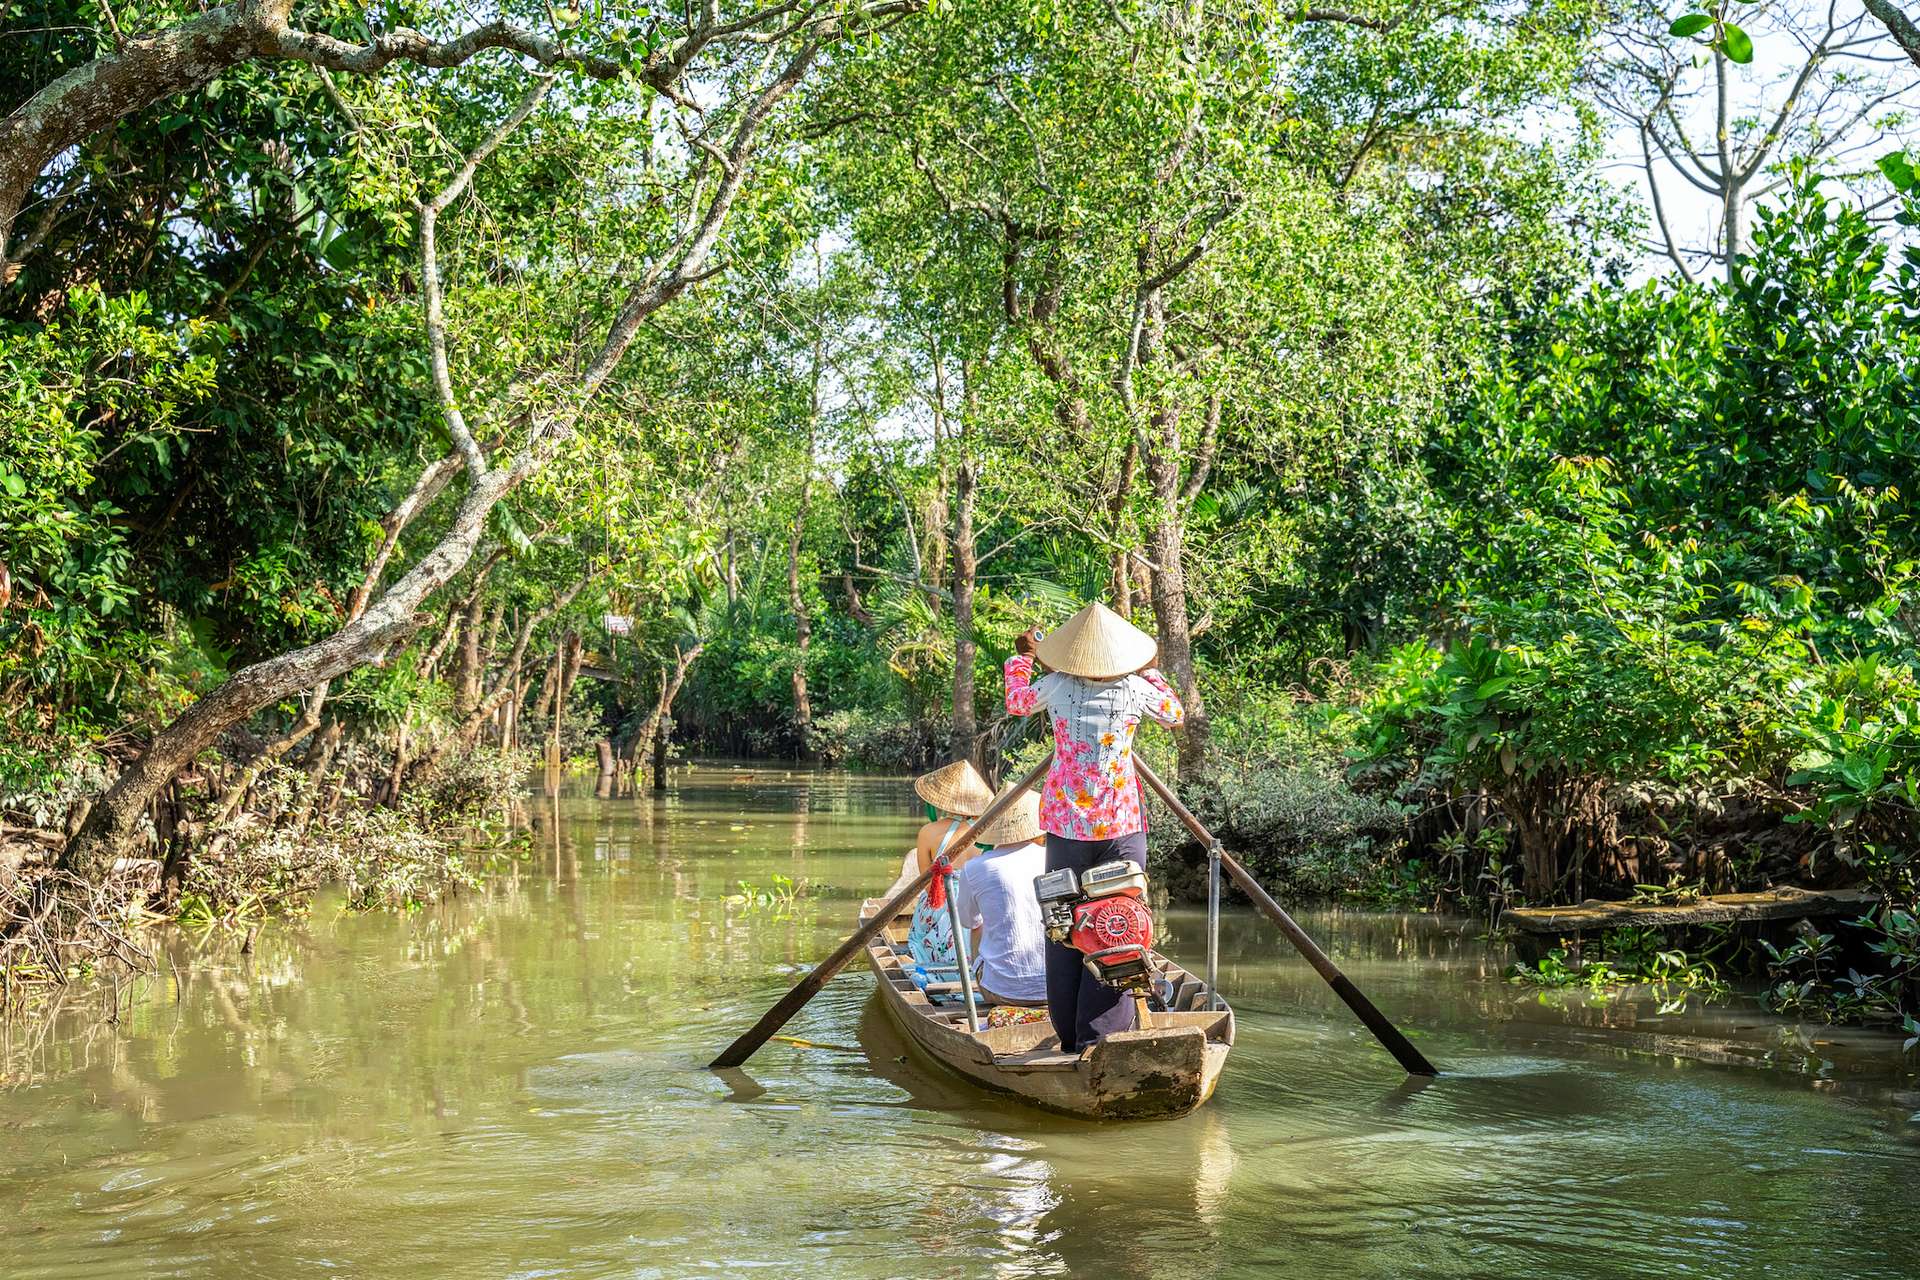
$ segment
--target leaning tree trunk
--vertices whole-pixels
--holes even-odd
[[[99,874],[131,848],[148,805],[165,786],[226,731],[266,707],[381,657],[416,626],[414,614],[426,597],[449,581],[469,560],[483,532],[486,515],[520,478],[517,471],[504,468],[485,473],[471,483],[440,542],[357,619],[320,641],[243,668],[193,704],[155,737],[146,752],[125,770],[91,810],[83,826],[61,855],[63,868],[88,876]]]
[[[435,236],[438,214],[463,194],[481,163],[540,106],[556,77],[543,76],[438,194],[420,203],[421,279],[429,350],[444,418],[468,471],[469,485],[439,542],[364,612],[323,640],[245,667],[193,704],[164,729],[97,802],[61,854],[61,868],[97,877],[133,845],[149,802],[227,730],[274,703],[382,657],[421,623],[415,611],[470,561],[492,508],[573,435],[582,404],[605,383],[650,317],[711,273],[703,270],[746,179],[755,138],[775,107],[800,83],[820,51],[822,38],[808,38],[748,100],[729,136],[719,176],[668,256],[635,282],[599,348],[578,375],[575,402],[510,460],[492,466],[465,423],[447,371],[444,311]],[[20,198],[53,155],[93,131],[95,115],[103,126],[126,113],[125,90],[142,74],[123,75],[128,61],[117,55],[77,69],[0,121],[0,227],[10,220]],[[162,96],[198,86],[235,59],[216,50],[209,64],[183,68],[177,86],[155,72],[145,84]],[[294,47],[299,35],[285,28],[286,0],[260,0],[245,12],[279,23],[271,33],[280,53],[326,62]],[[541,57],[542,47],[522,40],[511,47],[551,66],[564,56]],[[670,62],[665,73],[677,82],[686,63]],[[58,144],[32,160],[36,140]],[[701,33],[709,42],[721,33],[709,24]],[[77,114],[63,122],[52,117],[71,108]],[[506,40],[497,30],[487,38],[496,45]]]
[[[642,725],[636,738],[635,757],[636,763],[650,759],[654,775],[653,786],[655,790],[665,790],[664,776],[672,706],[692,666],[704,650],[704,640],[685,650],[677,650],[675,662],[671,672],[663,666],[661,672],[661,687],[654,707]]]

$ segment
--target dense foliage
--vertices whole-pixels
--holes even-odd
[[[1899,1005],[1920,810],[1915,388],[1920,291],[1907,160],[1890,156],[1876,187],[1905,225],[1879,224],[1812,167],[1786,168],[1722,280],[1632,279],[1637,216],[1603,178],[1593,92],[1607,12],[1579,0],[1373,6],[1368,12],[1103,0],[949,0],[628,14],[506,7],[490,44],[371,61],[269,41],[228,50],[221,69],[88,129],[39,171],[0,250],[0,771],[0,818],[156,856],[167,896],[218,899],[215,864],[280,868],[311,830],[396,837],[373,807],[427,828],[494,799],[431,800],[538,747],[659,780],[672,746],[900,769],[970,753],[990,768],[1041,750],[1037,726],[1002,715],[998,669],[1019,632],[1104,597],[1157,633],[1164,665],[1197,714],[1179,736],[1144,740],[1261,871],[1299,890],[1485,908],[1665,884],[1720,889],[1789,880],[1871,884],[1887,983],[1864,1004]],[[0,65],[0,89],[24,121],[73,68],[138,57],[91,7],[41,3],[29,56]],[[324,3],[280,12],[346,50],[408,21],[439,42],[464,31],[460,12],[416,4],[375,18]],[[167,38],[189,13],[164,5],[117,19]],[[174,768],[133,780],[213,706]]]

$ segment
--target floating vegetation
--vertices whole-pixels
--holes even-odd
[[[725,904],[751,912],[762,912],[778,917],[791,916],[800,901],[813,891],[810,882],[804,879],[797,880],[775,872],[768,887],[763,888],[745,880],[737,881],[739,891],[726,897]]]
[[[1662,1000],[1658,1012],[1663,1014],[1681,1011],[1694,996],[1709,1001],[1726,999],[1732,990],[1711,961],[1678,948],[1661,947],[1659,931],[1645,927],[1626,927],[1608,930],[1597,948],[1601,955],[1592,959],[1572,959],[1564,948],[1556,948],[1534,964],[1515,964],[1508,972],[1508,980],[1515,984],[1551,989],[1582,988],[1602,1001],[1634,989],[1647,989]]]

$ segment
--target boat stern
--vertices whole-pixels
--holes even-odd
[[[1087,1070],[1089,1113],[1099,1119],[1168,1118],[1184,1115],[1201,1105],[1211,1092],[1211,1079],[1218,1071],[1209,1072],[1207,1036],[1199,1025],[1169,1028],[1117,1032],[1106,1036],[1088,1053]]]

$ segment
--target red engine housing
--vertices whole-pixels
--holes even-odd
[[[1145,903],[1134,894],[1120,893],[1075,904],[1072,909],[1073,926],[1068,939],[1070,945],[1086,954],[1088,967],[1110,984],[1121,986],[1134,985],[1132,979],[1144,980],[1149,973],[1148,952],[1153,940],[1151,913]]]

